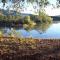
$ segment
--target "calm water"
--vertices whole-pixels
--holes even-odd
[[[25,37],[28,38],[28,37],[32,37],[32,38],[60,38],[60,23],[53,23],[53,24],[51,24],[50,26],[47,27],[44,27],[43,26],[39,28],[39,27],[35,29],[31,29],[31,30],[25,30],[25,29],[16,29],[16,30],[14,30],[15,32],[13,32],[13,28],[10,29],[10,28],[6,28],[6,27],[2,29],[0,29],[1,31],[3,31],[3,33],[5,36],[8,36],[11,32],[12,34],[16,34],[17,37]],[[15,32],[17,32],[15,33]],[[44,26],[45,26],[45,25]],[[13,33],[12,32],[13,32]],[[17,33],[17,34],[16,33]]]

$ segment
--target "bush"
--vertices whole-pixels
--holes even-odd
[[[29,24],[30,20],[30,16],[25,16],[24,19],[24,24]]]
[[[2,15],[4,16],[0,15],[0,20],[9,21],[17,21],[21,19],[23,17],[19,16],[15,16],[9,15],[8,16]]]
[[[43,12],[39,12],[39,14],[38,19],[43,23],[51,23],[53,19],[47,15]]]
[[[36,24],[46,23],[50,23],[48,24],[52,23],[52,21],[53,19],[45,14],[44,12],[39,12],[39,15],[37,16],[31,15],[30,17],[32,21],[36,22]]]

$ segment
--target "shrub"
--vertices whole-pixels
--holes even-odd
[[[39,17],[38,15],[39,19],[40,20],[43,22],[41,23],[51,23],[53,19],[47,15],[43,12],[39,12]]]
[[[29,24],[30,20],[30,16],[25,16],[24,18],[24,22],[25,24]]]
[[[52,23],[52,20],[54,20],[43,12],[39,12],[39,15],[36,16],[32,15],[30,16],[31,20],[35,22],[37,24],[46,23],[50,23],[48,24]]]

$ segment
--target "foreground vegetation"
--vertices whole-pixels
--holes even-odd
[[[58,39],[39,39],[25,38],[17,38],[13,37],[15,38],[11,37],[0,37],[0,59],[3,60],[60,60],[60,39],[56,40]]]

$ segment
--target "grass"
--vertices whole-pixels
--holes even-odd
[[[0,59],[3,60],[60,60],[60,39],[39,39],[25,38],[19,38],[13,37],[15,38],[11,37],[0,37]]]

